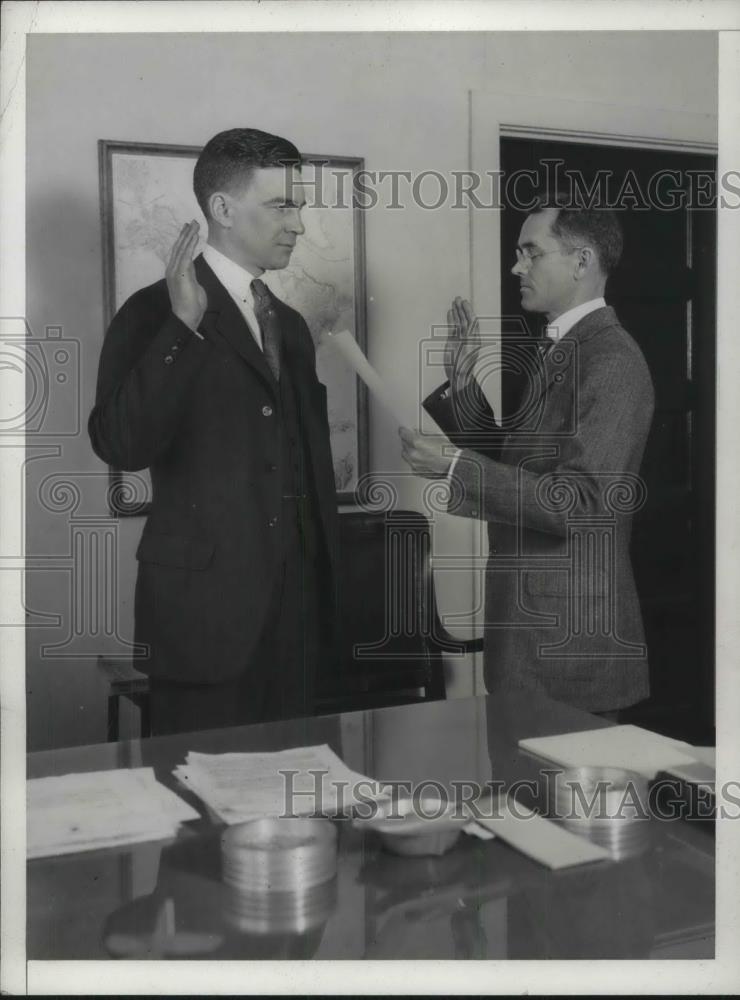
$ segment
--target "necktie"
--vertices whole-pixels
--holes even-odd
[[[259,279],[254,279],[250,286],[254,299],[254,311],[261,331],[264,355],[270,369],[276,380],[280,378],[280,350],[281,342],[279,321],[269,292],[264,282]]]
[[[541,341],[538,343],[538,347],[540,354],[542,360],[544,360],[554,345],[555,343],[554,339],[547,337],[545,342]]]

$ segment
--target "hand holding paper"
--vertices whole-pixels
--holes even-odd
[[[402,457],[416,474],[429,478],[438,478],[446,476],[448,472],[453,459],[453,451],[449,440],[432,437],[402,427],[398,430],[402,441]]]

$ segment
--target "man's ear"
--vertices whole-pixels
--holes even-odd
[[[208,204],[211,220],[225,228],[231,228],[233,225],[233,214],[231,200],[227,192],[215,192],[208,198]]]
[[[585,274],[598,266],[598,261],[594,250],[587,246],[577,249],[576,268],[574,276],[576,280],[580,280]]]

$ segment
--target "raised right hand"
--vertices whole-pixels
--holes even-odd
[[[196,331],[207,308],[207,294],[196,278],[193,259],[199,236],[199,223],[195,220],[184,225],[172,249],[166,272],[166,279],[173,313],[184,323],[194,331]]]
[[[447,377],[454,389],[471,378],[481,345],[479,325],[470,303],[458,296],[453,301],[450,309],[447,314],[448,336],[445,347],[444,362]]]

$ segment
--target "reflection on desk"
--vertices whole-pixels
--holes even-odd
[[[650,851],[637,858],[552,873],[498,841],[482,841],[465,835],[447,855],[425,858],[399,858],[382,851],[377,835],[338,820],[337,875],[304,901],[300,928],[286,924],[287,902],[271,901],[276,925],[244,932],[228,916],[233,903],[221,876],[220,829],[201,810],[201,820],[186,826],[174,842],[143,845],[29,862],[27,957],[31,959],[171,958],[480,959],[713,957],[714,943],[714,841],[711,822],[653,822]],[[242,728],[36,754],[29,757],[29,776],[151,764],[160,780],[174,788],[171,772],[189,750],[209,752],[272,750],[326,742],[354,770],[383,779],[434,780],[449,789],[454,781],[537,780],[539,763],[516,750],[521,737],[595,728],[601,720],[547,699],[529,696],[456,700]],[[530,787],[520,798],[527,805],[545,805]]]

